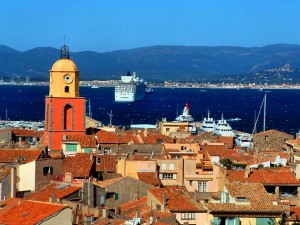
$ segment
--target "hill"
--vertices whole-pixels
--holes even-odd
[[[238,47],[228,46],[210,47],[188,46],[160,46],[146,47],[127,50],[99,53],[90,51],[78,52],[71,52],[70,57],[77,65],[81,73],[81,80],[104,79],[119,79],[121,74],[131,71],[135,71],[147,81],[160,81],[164,80],[183,81],[199,81],[199,82],[227,80],[237,76],[236,74],[250,74],[260,71],[271,70],[275,68],[280,68],[288,64],[292,67],[298,69],[300,68],[300,45],[278,44],[262,47]],[[7,79],[13,74],[18,74],[21,76],[30,76],[32,80],[48,80],[49,72],[54,62],[60,57],[59,49],[44,47],[40,47],[21,52],[0,44],[0,75]]]

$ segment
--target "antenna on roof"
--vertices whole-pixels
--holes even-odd
[[[110,119],[110,121],[109,125],[111,128],[112,124],[112,118],[113,116],[112,111],[111,109],[110,113],[111,114],[107,113],[109,115]]]

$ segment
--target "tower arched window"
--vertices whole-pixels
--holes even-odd
[[[73,126],[72,127],[73,119],[73,110],[72,106],[68,104],[68,105],[65,106],[64,111],[64,130],[72,130]]]
[[[68,93],[69,93],[69,86],[65,86],[65,92]]]

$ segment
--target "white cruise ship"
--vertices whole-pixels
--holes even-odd
[[[115,101],[118,102],[130,102],[142,100],[144,99],[145,91],[145,85],[143,80],[136,76],[135,72],[128,72],[126,76],[121,76],[121,80],[119,81],[115,87]]]

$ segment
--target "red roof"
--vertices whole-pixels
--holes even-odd
[[[78,141],[80,144],[81,148],[96,148],[97,144],[96,142],[95,135],[68,135],[67,138],[66,142],[69,141]]]
[[[44,132],[44,131],[29,130],[27,129],[12,129],[12,134],[13,134],[17,136],[28,137],[37,137],[39,138],[43,136]]]
[[[138,200],[134,200],[121,205],[120,206],[120,213],[125,216],[131,218],[135,217],[137,212],[139,212],[141,217],[144,219],[144,222],[147,222],[152,215],[155,222],[156,221],[159,219],[162,219],[174,216],[174,214],[166,212],[162,212],[154,210],[151,210],[151,207],[147,205],[147,201],[148,197],[146,196]],[[154,223],[157,224],[157,222]]]
[[[90,154],[86,153],[78,153],[74,156],[72,156],[66,157],[63,161],[63,174],[67,172],[71,172],[74,177],[88,177],[93,173],[92,168],[94,164],[95,160]]]
[[[160,186],[161,184],[161,182],[156,172],[138,172],[138,176],[139,180],[140,180],[146,183],[151,184],[155,186]]]
[[[224,157],[225,159],[226,155],[226,150],[224,145],[210,145],[204,144],[206,145],[201,145],[201,147],[199,148],[201,148],[200,152],[203,151],[207,151],[207,153],[211,156],[217,156]]]
[[[171,212],[193,212],[206,211],[202,204],[198,203],[197,204],[192,200],[188,194],[188,193],[185,188],[181,187],[175,187],[171,186],[169,187],[154,189],[149,189],[149,193],[153,195],[162,205],[163,203],[163,196],[165,193],[167,199],[166,204],[167,209]]]
[[[300,186],[300,183],[293,173],[287,168],[259,168],[258,170],[254,169],[250,172],[249,177],[245,177],[245,170],[241,171],[228,171],[227,174],[227,180],[230,182],[234,182],[235,180],[244,183],[244,182],[255,183],[261,183],[265,185],[267,184],[276,185],[293,185]]]
[[[54,194],[58,200],[59,200],[81,189],[81,187],[79,186],[72,186],[68,184],[57,184],[53,183],[41,189],[40,190],[26,196],[25,199],[30,200],[40,201],[44,202],[48,202],[50,197]]]
[[[118,177],[116,178],[110,179],[102,181],[95,182],[94,184],[102,188],[106,188],[106,187],[119,181],[127,177]],[[133,177],[132,179],[134,179]]]
[[[3,205],[8,204],[2,208],[1,207],[0,214],[0,223],[8,225],[32,225],[47,219],[59,212],[69,207],[61,204],[58,204],[39,202],[24,200],[18,199],[18,200],[10,198],[0,203]]]
[[[117,155],[110,155],[106,154],[108,155],[103,155],[97,156],[99,159],[99,163],[96,164],[96,171],[112,172],[116,172],[116,167],[119,156]]]
[[[0,163],[11,163],[18,162],[18,160],[21,162],[25,163],[30,162],[36,160],[40,157],[42,151],[40,150],[0,150]]]

